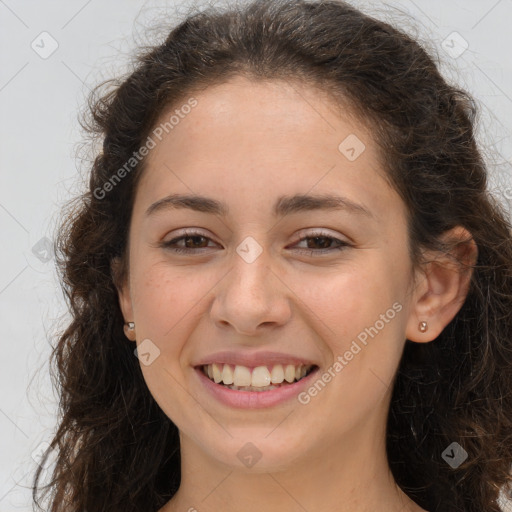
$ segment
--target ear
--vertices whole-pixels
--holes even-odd
[[[462,307],[467,295],[473,272],[473,268],[476,264],[478,256],[478,248],[470,233],[464,227],[458,226],[443,234],[441,240],[451,248],[447,252],[429,251],[425,252],[425,262],[417,275],[412,304],[406,330],[406,338],[414,342],[428,342],[436,339],[443,330],[451,321]],[[419,330],[420,321],[428,323],[428,328],[424,333]]]
[[[132,301],[126,272],[123,271],[123,265],[119,257],[115,257],[111,262],[111,272],[114,284],[118,292],[118,299],[125,323],[134,321]],[[132,341],[135,341],[135,332],[128,330],[125,325],[124,331],[126,336]]]

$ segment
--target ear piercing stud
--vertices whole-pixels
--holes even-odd
[[[420,322],[418,327],[420,332],[424,333],[425,332],[428,330],[428,326],[427,322],[423,321],[421,322]],[[126,325],[127,330],[132,331],[135,329],[135,323],[133,322],[128,322],[124,324]]]
[[[129,341],[136,341],[131,337],[134,335],[135,327],[135,323],[133,322],[126,322],[124,325],[124,331],[127,338],[131,340]]]

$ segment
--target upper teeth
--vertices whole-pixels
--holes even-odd
[[[252,369],[248,367],[239,365],[233,366],[226,364],[220,364],[215,363],[202,366],[205,374],[216,383],[222,383],[228,385],[242,386],[265,387],[274,384],[279,384],[286,380],[290,384],[295,380],[303,378],[313,365],[273,365],[270,371],[267,366],[259,366]]]

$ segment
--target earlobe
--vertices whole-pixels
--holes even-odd
[[[425,263],[416,287],[414,302],[410,311],[406,332],[407,339],[419,343],[433,341],[454,318],[462,306],[466,298],[478,256],[478,248],[470,233],[461,226],[457,226],[443,235],[441,240],[446,247],[447,251],[429,251],[425,256]]]
[[[122,263],[118,256],[111,261],[111,269],[112,279],[118,293],[118,299],[121,311],[125,320],[124,329],[125,334],[130,341],[135,341],[135,333],[133,321],[133,311],[130,292],[126,276],[122,268]],[[133,324],[133,329],[132,326],[129,324]]]

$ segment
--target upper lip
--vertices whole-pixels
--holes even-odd
[[[247,352],[239,353],[231,351],[222,351],[204,357],[192,366],[198,366],[207,365],[215,363],[219,363],[252,367],[272,365],[282,364],[305,365],[315,365],[315,363],[300,357],[290,354],[266,351],[250,353]]]

